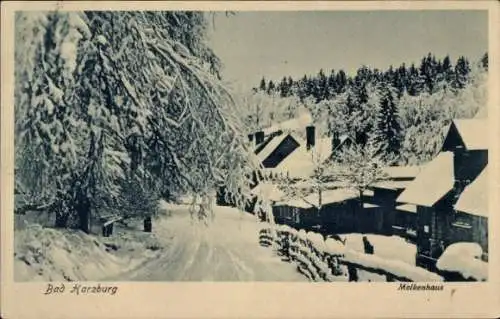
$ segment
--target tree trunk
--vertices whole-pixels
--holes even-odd
[[[64,213],[62,214],[56,214],[55,227],[58,228],[67,228],[68,221],[69,217],[69,215],[68,213]]]
[[[147,232],[152,232],[152,218],[150,217],[146,217],[144,220],[144,231]]]
[[[77,204],[77,207],[76,207],[79,218],[79,229],[86,233],[90,233],[90,204],[88,199],[86,198],[80,198],[81,202]]]

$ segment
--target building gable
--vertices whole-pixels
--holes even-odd
[[[454,122],[453,121],[450,125],[445,139],[441,150],[442,151],[444,152],[449,151],[453,152],[457,149],[461,149],[465,148],[465,144]]]
[[[459,149],[464,149],[469,151],[476,150],[488,150],[488,139],[489,135],[488,130],[488,123],[486,120],[474,119],[463,119],[461,120],[455,120],[451,123],[446,137],[442,147],[442,151],[453,151]]]
[[[291,135],[287,135],[286,137],[282,139],[278,146],[273,150],[271,152],[268,156],[263,159],[262,163],[264,167],[269,168],[274,168],[284,159],[300,146],[300,145]]]

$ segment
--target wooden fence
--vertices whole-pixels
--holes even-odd
[[[278,255],[284,260],[297,265],[297,269],[312,281],[358,281],[360,271],[363,271],[385,277],[386,281],[421,282],[437,282],[444,281],[443,277],[427,270],[398,260],[387,260],[377,256],[361,253],[347,248],[339,241],[329,238],[325,240],[321,234],[302,230],[298,231],[286,225],[276,225],[273,230],[269,224],[260,230],[259,239],[260,244],[267,247],[275,247]]]

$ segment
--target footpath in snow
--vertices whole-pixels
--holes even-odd
[[[165,247],[158,257],[145,263],[133,270],[108,278],[110,280],[140,281],[307,281],[307,279],[297,271],[295,266],[281,261],[270,249],[259,246],[258,240],[260,225],[252,215],[242,213],[233,208],[225,207],[216,207],[216,218],[207,226],[192,222],[187,209],[183,210],[175,209],[170,217],[159,220],[154,226],[154,231]]]

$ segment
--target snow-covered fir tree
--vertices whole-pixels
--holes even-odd
[[[395,97],[396,92],[393,92],[392,87],[388,85],[381,85],[379,89],[380,91],[380,103],[378,108],[378,112],[376,120],[376,127],[374,133],[374,137],[380,146],[383,156],[387,155],[391,157],[395,157],[399,156],[401,144],[401,128]]]

